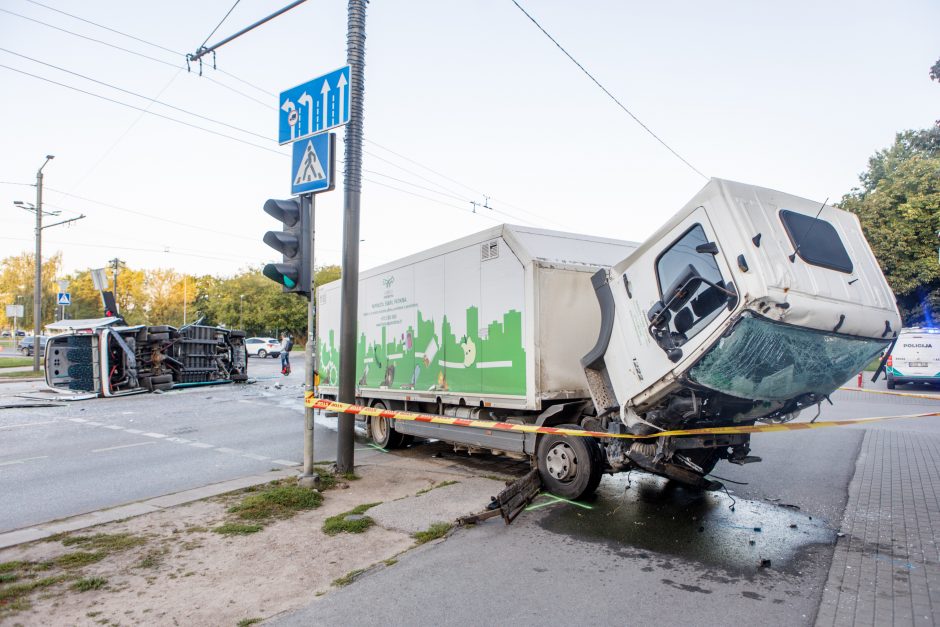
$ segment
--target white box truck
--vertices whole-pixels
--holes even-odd
[[[549,492],[574,499],[593,492],[604,473],[640,469],[708,490],[721,486],[707,476],[720,458],[738,464],[753,462],[747,434],[656,438],[657,431],[793,420],[802,409],[818,404],[889,345],[901,325],[894,298],[854,215],[819,203],[755,186],[713,178],[686,206],[643,243],[504,225],[384,265],[360,274],[356,402],[367,406],[425,412],[447,416],[650,436],[645,440],[605,439],[501,431],[380,418],[369,418],[368,433],[382,447],[401,446],[415,436],[442,440],[468,450],[491,450],[530,457]],[[336,399],[339,367],[340,283],[319,287],[317,326],[321,396]]]

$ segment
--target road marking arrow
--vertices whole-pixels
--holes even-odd
[[[327,80],[325,80],[321,89],[322,100],[321,115],[321,125],[319,128],[323,129],[328,127],[327,110],[328,112],[328,96],[330,89],[331,89]]]
[[[298,99],[298,103],[302,106],[306,107],[307,115],[307,126],[306,133],[310,133],[314,131],[314,107],[313,98],[304,91]]]
[[[341,73],[337,85],[339,92],[338,100],[339,114],[337,121],[338,123],[342,123],[345,118],[345,89],[348,84],[344,74]]]

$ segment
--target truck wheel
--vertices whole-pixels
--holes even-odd
[[[379,417],[370,417],[368,425],[368,432],[370,437],[374,443],[386,449],[393,449],[400,448],[408,444],[413,440],[412,436],[403,434],[395,430],[391,425],[389,420]],[[387,405],[381,401],[377,401],[371,406],[380,409],[388,409]]]
[[[245,331],[241,330],[234,330],[230,332],[230,337],[233,338],[244,338],[247,336],[246,335]]]
[[[543,485],[549,493],[569,499],[578,499],[592,494],[598,486],[603,472],[603,466],[600,449],[595,439],[588,437],[571,437],[551,434],[541,436],[536,449],[537,465]],[[559,425],[559,428],[580,429],[577,425]]]
[[[895,381],[891,378],[887,378],[886,383],[887,389],[891,389],[891,390],[895,389],[896,385]]]
[[[263,359],[267,357],[267,351],[263,349],[260,349],[257,353],[257,357]]]

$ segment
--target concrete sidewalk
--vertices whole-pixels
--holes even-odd
[[[866,432],[849,491],[849,497],[841,528],[845,536],[839,537],[816,622],[820,626],[865,625],[940,625],[940,472],[940,436],[919,432],[872,429]]]

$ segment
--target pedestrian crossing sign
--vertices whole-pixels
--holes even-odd
[[[291,193],[295,195],[328,191],[334,189],[334,159],[335,133],[327,133],[310,137],[293,143],[292,174]]]
[[[70,306],[70,293],[66,292],[58,292],[57,295],[57,305]]]

